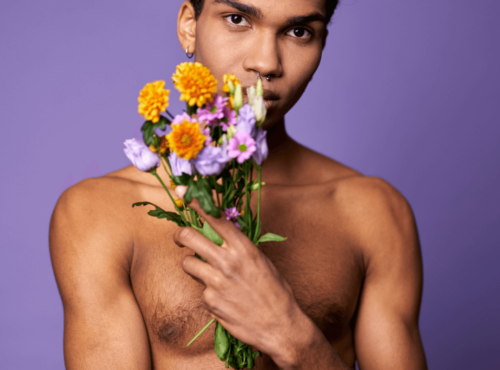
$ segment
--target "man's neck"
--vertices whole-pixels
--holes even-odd
[[[285,123],[284,118],[268,130],[267,135],[267,141],[269,150],[269,154],[267,159],[264,163],[262,171],[262,175],[266,182],[277,184],[289,183],[292,179],[293,170],[296,159],[300,152],[301,146],[292,139],[287,133],[285,127]]]

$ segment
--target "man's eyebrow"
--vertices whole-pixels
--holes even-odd
[[[245,13],[259,19],[263,18],[263,15],[261,11],[257,8],[249,5],[243,4],[237,1],[233,0],[214,0],[212,4],[224,4],[232,7],[240,11],[241,12]]]
[[[319,21],[326,24],[326,16],[318,12],[316,12],[309,15],[304,16],[300,16],[294,17],[287,19],[286,24],[287,27],[299,24],[303,24],[316,21]]]

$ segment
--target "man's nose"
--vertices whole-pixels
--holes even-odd
[[[280,77],[283,73],[278,43],[275,34],[269,31],[262,31],[255,39],[249,49],[245,58],[243,67],[248,71],[252,71],[259,72],[261,76],[266,76],[270,75],[274,77]]]

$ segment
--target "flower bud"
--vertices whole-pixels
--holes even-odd
[[[251,188],[250,186],[251,191],[256,191],[260,188],[265,185],[265,182],[261,182],[259,186],[259,184],[257,180],[254,180],[254,181],[251,186]]]
[[[234,94],[235,92],[235,86],[231,80],[228,80],[227,83],[229,88],[229,92],[230,94]]]
[[[257,82],[256,95],[261,96],[263,96],[264,93],[262,85],[262,80],[260,77]]]
[[[230,125],[228,128],[227,133],[227,139],[228,141],[232,139],[233,137],[237,132],[237,130],[235,126],[234,125]]]
[[[253,110],[255,114],[256,123],[257,127],[259,127],[264,123],[266,116],[267,111],[265,105],[265,103],[263,97],[264,96],[258,95],[256,96],[255,96],[253,104],[251,105]]]
[[[236,111],[240,111],[239,110],[243,105],[242,85],[237,85],[235,90],[233,106]]]
[[[228,135],[224,134],[219,138],[218,143],[218,145],[221,146],[226,142],[227,142],[227,136]]]
[[[248,104],[251,105],[253,104],[256,94],[256,90],[254,86],[252,86],[248,88],[247,89]]]

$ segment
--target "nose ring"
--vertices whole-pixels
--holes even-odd
[[[271,74],[270,74],[266,76],[267,81],[271,81]],[[261,76],[259,71],[257,77],[259,79],[261,79]]]

